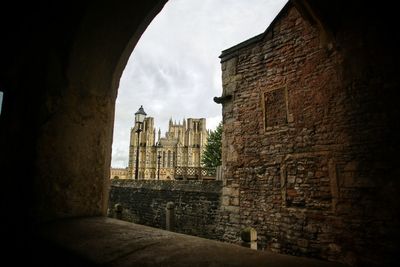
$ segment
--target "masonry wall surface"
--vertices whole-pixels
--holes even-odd
[[[109,216],[136,223],[155,227],[165,229],[166,225],[166,206],[169,201],[175,203],[175,224],[174,231],[182,233],[213,239],[221,239],[222,234],[215,229],[216,222],[220,205],[220,199],[222,187],[222,181],[168,181],[146,180],[117,180],[113,179],[111,187],[109,205]],[[117,204],[122,205],[122,213],[120,216],[116,214],[115,205]]]
[[[258,231],[259,242],[266,250],[343,262],[352,265],[385,265],[394,258],[398,222],[396,194],[395,148],[399,146],[392,136],[398,124],[391,119],[399,114],[389,110],[393,105],[392,98],[399,81],[390,76],[396,63],[389,57],[381,57],[381,51],[392,47],[381,47],[380,38],[386,38],[385,34],[363,25],[379,25],[378,21],[357,20],[350,26],[344,23],[336,25],[333,39],[326,41],[327,32],[317,24],[305,19],[295,7],[289,3],[266,32],[256,40],[222,53],[223,96],[231,96],[231,100],[223,102],[223,163],[227,186],[223,188],[220,228],[224,229],[224,241],[239,242],[238,230],[248,226],[254,227]],[[345,12],[341,21],[346,22]]]

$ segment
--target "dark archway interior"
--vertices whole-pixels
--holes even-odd
[[[18,2],[8,1],[1,4],[0,32],[2,36],[1,53],[0,87],[4,93],[1,120],[1,164],[3,168],[4,186],[2,197],[2,231],[8,237],[10,250],[30,248],[27,242],[35,227],[42,222],[71,217],[105,215],[108,193],[108,188],[115,100],[120,76],[134,47],[145,29],[166,1],[162,0],[140,2],[134,1],[60,1]]]
[[[140,36],[153,18],[161,9],[166,0],[134,1],[63,1],[28,1],[24,3],[9,1],[1,3],[0,30],[1,35],[0,52],[0,90],[4,92],[0,124],[2,188],[2,216],[1,229],[7,245],[6,255],[20,255],[29,250],[36,227],[44,222],[74,217],[101,216],[105,214],[107,199],[115,100],[120,76],[129,56]],[[310,22],[323,29],[327,43],[333,43],[334,48],[343,51],[346,68],[342,77],[350,81],[380,80],[384,83],[371,82],[360,85],[365,87],[365,92],[375,95],[375,103],[358,103],[363,108],[377,108],[382,116],[380,120],[387,130],[379,139],[379,147],[369,147],[364,153],[373,154],[377,162],[385,162],[385,166],[377,166],[377,173],[385,172],[378,194],[384,198],[383,202],[394,219],[387,224],[391,232],[386,237],[392,237],[393,252],[398,236],[399,184],[399,160],[398,153],[399,107],[396,95],[399,88],[399,55],[395,8],[390,4],[380,6],[359,1],[334,1],[296,0],[296,4]],[[383,88],[376,88],[375,84],[383,84]]]

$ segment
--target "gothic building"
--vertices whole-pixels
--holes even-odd
[[[154,127],[154,118],[148,116],[143,123],[139,139],[139,162],[138,179],[158,179],[158,172],[160,180],[167,180],[174,179],[174,173],[175,167],[200,167],[203,150],[207,141],[208,133],[206,126],[206,119],[202,118],[198,119],[190,118],[180,123],[173,123],[171,118],[169,122],[169,128],[164,137],[161,137],[161,132],[159,129],[156,137],[156,130]],[[129,157],[128,178],[135,178],[137,148],[138,144],[138,138],[137,133],[138,125],[137,122],[131,130]]]
[[[110,179],[127,179],[128,177],[128,168],[111,168],[110,171]]]

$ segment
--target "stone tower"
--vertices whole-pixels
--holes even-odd
[[[150,157],[154,154],[155,150],[155,143],[156,131],[154,127],[154,118],[150,117],[147,117],[144,122],[142,126],[142,130],[139,137],[139,144],[138,143],[138,135],[137,137],[138,124],[135,123],[135,127],[131,128],[130,141],[129,153],[128,178],[134,178],[135,171],[136,157],[137,146],[139,145],[140,160],[139,165],[139,177],[149,176],[150,177],[155,178],[156,166],[153,161]]]

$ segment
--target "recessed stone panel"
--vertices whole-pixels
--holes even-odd
[[[279,126],[287,124],[288,120],[287,115],[287,107],[286,92],[286,88],[282,87],[280,88],[274,89],[263,93],[264,117],[265,128],[270,127]]]

